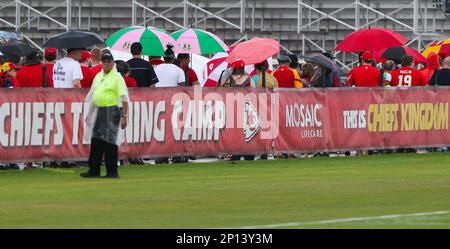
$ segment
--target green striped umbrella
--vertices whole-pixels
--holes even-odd
[[[165,50],[168,44],[171,44],[177,47],[175,41],[165,30],[152,27],[143,27],[138,26],[134,27],[130,27],[119,30],[107,39],[106,43],[112,50],[124,52],[130,52],[130,48],[132,43],[137,42],[141,42],[143,49],[143,55],[152,56],[163,56]]]
[[[219,52],[225,52],[229,50],[228,46],[218,37],[212,33],[198,29],[191,28],[187,29],[183,29],[173,33],[171,35],[176,41],[179,47],[181,53],[200,54],[211,54]]]

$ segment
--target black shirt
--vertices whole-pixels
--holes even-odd
[[[432,77],[430,78],[429,85],[436,85],[450,86],[450,69],[442,68],[434,73]]]
[[[134,58],[127,61],[131,69],[131,73],[130,76],[135,79],[137,83],[137,87],[148,87],[154,84],[158,83],[158,79],[156,75],[152,66],[146,61],[140,58]]]

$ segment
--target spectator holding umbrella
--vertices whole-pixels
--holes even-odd
[[[87,50],[83,50],[82,53],[81,58],[79,61],[81,68],[83,76],[83,78],[80,83],[81,83],[82,88],[90,88],[94,79],[95,75],[91,68],[90,67],[91,63],[91,59],[95,56],[92,54]]]
[[[442,68],[434,73],[429,82],[430,82],[430,86],[431,85],[450,86],[450,56],[444,59],[442,64]]]
[[[256,71],[256,75],[253,76],[253,81],[257,82],[256,83],[257,88],[265,88],[269,89],[278,88],[278,82],[276,78],[271,74],[268,72],[269,68],[269,64],[268,64],[267,60],[266,60],[262,62],[254,65]],[[265,82],[263,86],[263,83],[263,72],[265,75]]]
[[[392,82],[391,86],[400,86],[398,87],[407,86],[424,86],[428,85],[428,82],[418,70],[414,69],[414,60],[413,56],[407,55],[406,55],[402,57],[401,62],[402,67],[392,72]]]
[[[67,56],[57,61],[54,67],[53,74],[54,86],[57,88],[66,88],[81,87],[81,80],[84,79],[79,61],[81,58],[82,52],[87,47],[98,44],[104,43],[104,38],[95,33],[71,30],[58,35],[57,35],[49,39],[43,46],[46,47],[52,47],[60,49],[67,49]]]
[[[379,70],[372,65],[374,59],[371,52],[366,51],[362,53],[360,57],[361,61],[361,65],[357,67],[352,69],[349,73],[347,78],[346,85],[348,87],[354,86],[357,87],[376,87],[380,86],[381,74]]]
[[[81,58],[82,54],[85,49],[83,48],[68,48],[67,51],[67,56],[57,61],[54,66],[53,73],[53,80],[55,88],[82,88],[81,81],[83,79],[83,75],[81,67],[79,61]]]
[[[314,53],[304,57],[306,61],[313,63],[315,65],[314,69],[314,73],[310,79],[310,86],[317,87],[341,87],[341,81],[339,77],[340,73],[340,69],[333,61],[333,60],[324,55],[320,53]]]
[[[237,60],[231,63],[232,68],[232,72],[231,75],[226,78],[225,77],[223,81],[223,87],[254,87],[255,85],[252,78],[245,71],[245,63],[241,60]]]

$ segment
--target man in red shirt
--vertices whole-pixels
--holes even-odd
[[[402,67],[398,69],[391,73],[392,77],[391,86],[424,86],[428,85],[428,80],[426,80],[424,76],[417,70],[413,68],[414,66],[414,59],[411,55],[406,55],[402,57],[401,61]]]
[[[194,70],[189,67],[190,59],[190,55],[185,53],[180,53],[179,55],[178,53],[177,60],[178,58],[180,68],[185,72],[185,86],[188,86],[199,85],[199,81],[197,75]]]
[[[34,51],[28,55],[27,55],[25,63],[17,73],[16,77],[21,87],[43,87],[43,73],[44,75],[43,65],[41,62],[42,56],[38,51]],[[52,77],[49,77],[49,74],[46,73],[46,87],[53,87]]]
[[[91,63],[90,60],[95,56],[87,50],[83,50],[80,61],[79,61],[81,68],[83,76],[83,78],[80,83],[81,83],[82,88],[90,88],[93,82],[93,80],[95,76],[93,71],[89,67]]]
[[[352,69],[349,73],[347,78],[346,85],[348,87],[354,86],[357,87],[376,87],[381,86],[381,72],[376,68],[372,66],[373,55],[367,51],[362,53],[360,57],[361,61],[361,65],[357,67]]]
[[[278,83],[279,88],[296,88],[296,86],[301,89],[302,85],[299,75],[295,73],[293,69],[290,68],[291,60],[288,55],[283,54],[278,57],[278,61],[280,66],[278,68],[274,73],[273,71],[273,76],[277,79]]]
[[[46,67],[46,71],[47,77],[49,80],[50,81],[46,84],[53,86],[53,68],[57,58],[57,49],[55,48],[49,48],[51,47],[44,49],[44,57],[45,61],[44,64]]]

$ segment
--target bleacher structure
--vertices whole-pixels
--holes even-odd
[[[121,28],[136,25],[154,26],[165,29],[170,32],[186,27],[194,27],[214,32],[229,45],[254,37],[271,37],[280,40],[283,50],[297,54],[305,54],[322,51],[332,51],[339,42],[353,31],[361,28],[378,27],[390,28],[399,32],[409,39],[408,45],[421,50],[431,42],[448,36],[450,32],[450,19],[444,12],[446,0],[333,0],[216,0],[210,1],[200,0],[54,0],[0,0],[0,30],[15,31],[24,39],[38,47],[53,35],[70,29],[87,30],[99,33],[107,37]],[[346,70],[352,67],[357,57],[351,53],[335,52],[336,60]]]

